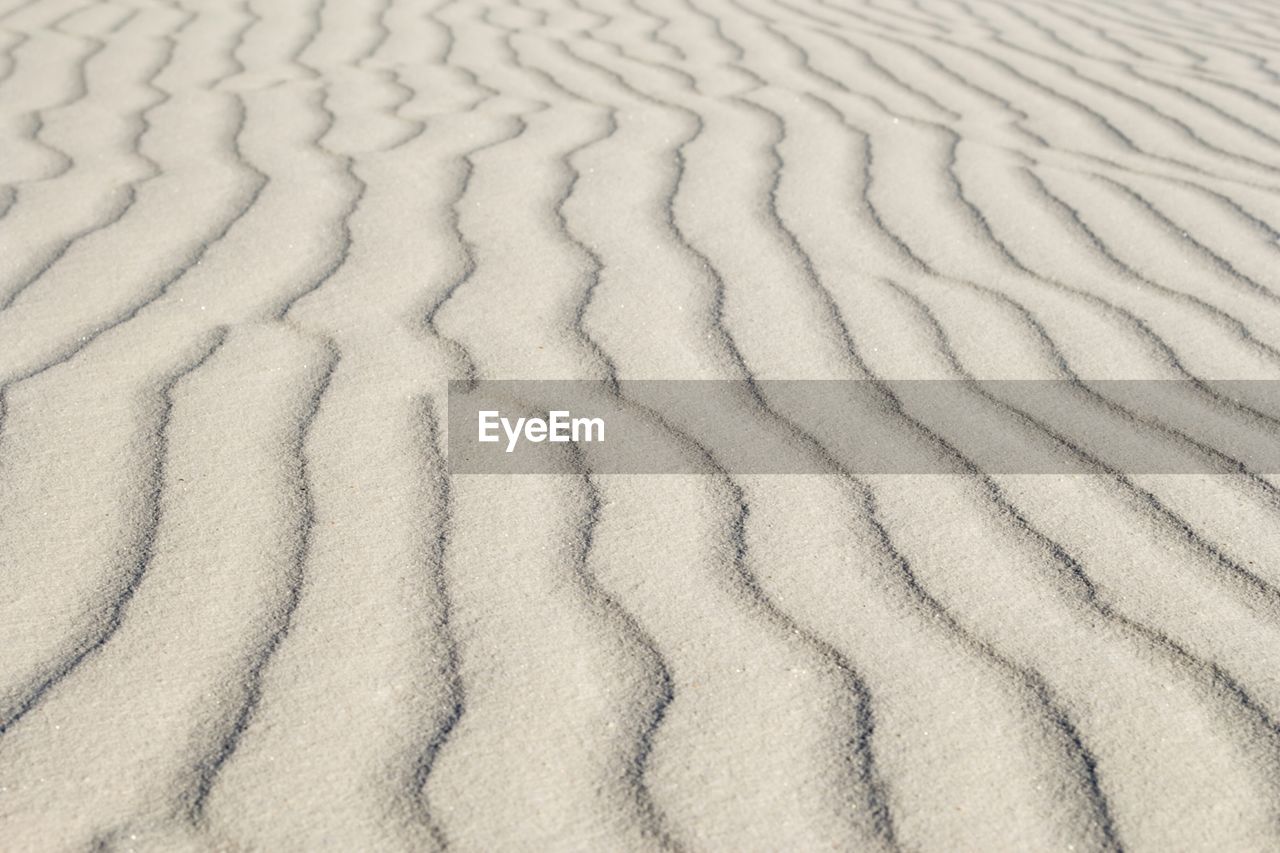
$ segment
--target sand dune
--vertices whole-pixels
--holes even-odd
[[[11,0],[0,5],[0,833],[0,850],[1273,850],[1280,844],[1280,482],[1203,438],[1278,425],[1274,400],[1228,400],[1210,379],[1280,379],[1280,10],[1262,0],[246,0]],[[843,463],[832,427],[765,393],[734,398],[746,429],[782,436],[826,475],[742,476],[726,463],[725,439],[673,414],[657,427],[703,473],[636,476],[595,473],[581,456],[567,475],[453,475],[446,459],[449,379],[665,379],[1059,379],[1080,409],[1139,424],[1173,453],[1213,458],[1237,474],[1171,475],[1127,472],[1052,425],[1050,416],[986,395],[984,407],[1094,472],[1086,476],[991,475],[966,456],[966,436],[932,429],[903,404],[894,421],[951,475],[863,475]],[[1088,382],[1103,379],[1183,380],[1180,415],[1130,409]]]

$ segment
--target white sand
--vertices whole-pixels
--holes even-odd
[[[0,850],[935,850],[1273,850],[1280,846],[1280,493],[1273,477],[1097,476],[448,476],[444,457],[448,378],[1280,378],[1280,7],[1266,0],[255,0],[8,0],[0,19]],[[1206,396],[1201,417],[1231,419],[1235,411]]]

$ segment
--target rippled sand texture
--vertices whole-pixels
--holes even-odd
[[[828,452],[821,425],[799,423],[765,399],[743,399],[742,418],[827,461],[829,476],[739,477],[715,465],[716,447],[671,422],[672,442],[709,461],[706,476],[448,477],[443,458],[447,378],[1280,378],[1280,6],[1261,0],[254,0],[246,2],[4,2],[0,22],[0,850],[338,850],[1276,850],[1280,832],[1280,482],[1266,475],[1141,477],[1102,464],[1092,477],[986,477],[948,439],[902,420],[956,475],[859,478]],[[1280,414],[1223,401],[1205,386],[1194,401],[1205,418],[1280,424]],[[1004,412],[1068,454],[1086,453],[1025,412]],[[1197,452],[1190,425],[1160,425],[1166,440]],[[1081,383],[1079,406],[1109,405]]]

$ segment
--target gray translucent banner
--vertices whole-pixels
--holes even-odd
[[[739,474],[930,474],[981,471],[1007,474],[1122,473],[1280,473],[1280,381],[1040,380],[768,380],[746,381],[694,380],[567,381],[499,380],[450,383],[448,403],[448,464],[458,474],[572,473],[625,474],[720,473]]]

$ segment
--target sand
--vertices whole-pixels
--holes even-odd
[[[1087,379],[1280,379],[1280,8],[1263,0],[123,0],[26,0],[0,9],[0,851],[620,850],[1259,851],[1280,847],[1280,488],[1272,473],[1154,476],[1104,466],[1074,477],[984,473],[935,435],[915,435],[958,467],[944,475],[744,475],[725,468],[667,475],[458,475],[447,466],[449,379],[1055,379],[1094,406]],[[1239,419],[1240,409],[1205,391],[1196,420]],[[743,421],[776,431],[786,411],[744,402]],[[1160,427],[1181,448],[1194,424]]]

